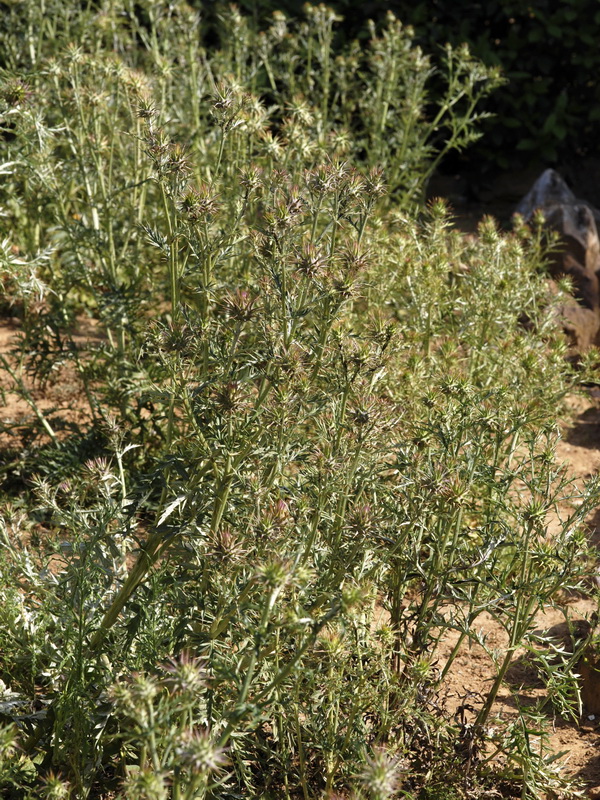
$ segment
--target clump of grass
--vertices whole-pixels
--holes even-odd
[[[532,798],[550,773],[515,728],[496,736],[488,725],[496,695],[516,647],[529,639],[534,613],[560,590],[579,587],[585,571],[582,519],[598,492],[588,487],[550,545],[546,530],[547,512],[576,491],[552,465],[558,408],[573,380],[538,269],[542,253],[534,230],[504,236],[487,220],[473,241],[452,232],[442,203],[417,211],[414,205],[439,157],[473,139],[477,99],[498,81],[463,50],[446,53],[447,94],[432,119],[425,114],[431,63],[413,44],[411,32],[391,16],[364,52],[333,50],[334,15],[321,5],[296,24],[278,15],[262,34],[234,9],[223,11],[228,44],[209,54],[202,49],[198,19],[183,2],[168,5],[115,3],[100,12],[63,5],[39,27],[33,2],[12,9],[2,92],[6,183],[2,191],[7,238],[1,253],[7,287],[22,316],[22,338],[2,363],[14,389],[30,407],[33,442],[23,468],[33,487],[23,499],[22,519],[7,513],[2,530],[1,667],[8,679],[5,740],[0,777],[16,796],[128,797],[332,796],[352,790],[371,798],[439,792],[443,782],[456,786],[456,796],[499,779],[484,755],[493,745]],[[467,642],[480,642],[476,620],[486,610],[509,632],[509,650],[497,659],[497,677],[470,727],[447,718],[439,699],[451,662]],[[90,420],[64,435],[58,412],[43,411],[30,386],[70,374]],[[458,643],[445,664],[435,667],[446,632],[459,631]],[[94,337],[81,344],[81,318],[93,320]],[[25,33],[30,47],[22,52],[10,37]]]

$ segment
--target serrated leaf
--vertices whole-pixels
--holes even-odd
[[[158,521],[157,526],[162,525],[172,514],[176,509],[184,505],[187,499],[185,495],[180,495],[168,504]]]

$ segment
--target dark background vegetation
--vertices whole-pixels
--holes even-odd
[[[490,65],[500,65],[509,82],[486,101],[486,109],[496,115],[483,123],[484,137],[464,154],[446,163],[446,170],[470,171],[476,163],[476,171],[494,172],[532,167],[557,166],[568,172],[579,164],[600,159],[600,88],[598,78],[600,66],[600,5],[597,0],[486,0],[482,2],[462,3],[451,0],[431,0],[416,3],[410,0],[366,0],[358,4],[355,0],[330,0],[327,4],[345,18],[338,26],[338,37],[348,39],[369,35],[364,22],[369,18],[380,20],[390,10],[405,23],[414,26],[418,41],[426,52],[435,53],[446,41],[455,44],[468,42],[474,54]],[[263,22],[276,9],[290,16],[301,16],[303,3],[299,0],[238,0],[239,7]],[[212,23],[217,13],[217,3],[195,1]]]

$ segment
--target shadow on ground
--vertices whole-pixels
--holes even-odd
[[[594,407],[587,409],[576,418],[573,424],[566,433],[565,440],[570,444],[577,447],[582,447],[600,449],[600,408]],[[600,397],[600,390],[594,389],[594,393]]]

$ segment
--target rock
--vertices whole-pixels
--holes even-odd
[[[521,215],[527,220],[531,219],[537,209],[545,209],[551,206],[564,204],[569,205],[577,202],[577,198],[557,172],[552,169],[547,169],[541,175],[527,194],[516,207],[515,212]]]
[[[570,343],[572,350],[581,353],[585,352],[597,342],[600,326],[600,316],[596,310],[590,309],[578,304],[575,298],[572,303],[560,304],[557,309],[557,316]]]
[[[526,219],[531,219],[535,210],[548,208],[553,205],[562,205],[581,204],[589,208],[595,220],[596,224],[600,223],[600,210],[596,209],[593,205],[585,200],[578,199],[568,186],[559,173],[552,169],[546,169],[535,182],[533,186],[516,207],[515,212],[522,215]]]
[[[544,214],[547,225],[561,234],[566,242],[566,252],[570,253],[575,260],[594,273],[600,268],[600,245],[597,228],[594,216],[588,206],[577,202],[578,203],[554,205],[544,209]]]
[[[577,671],[580,677],[581,698],[584,708],[587,713],[596,715],[600,714],[600,655],[592,646],[588,646],[577,666]]]
[[[600,212],[585,201],[578,199],[558,173],[549,168],[538,179],[528,193],[518,205],[515,211],[529,221],[537,210],[543,213],[547,227],[561,235],[558,244],[551,256],[550,272],[553,277],[568,276],[572,281],[577,304],[566,304],[559,309],[564,328],[571,341],[573,349],[582,352],[598,342],[600,330],[600,286],[598,273],[600,269],[600,243],[596,221],[600,221]]]
[[[566,276],[570,278],[573,286],[573,295],[582,306],[598,313],[600,298],[599,280],[596,271],[589,269],[573,255],[573,250],[567,243],[556,250],[551,256],[548,266],[550,274],[556,278]]]

